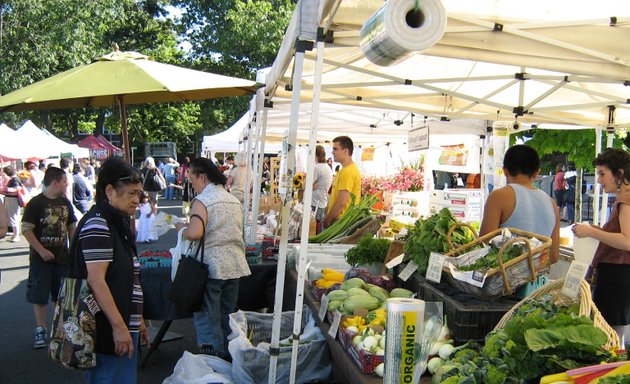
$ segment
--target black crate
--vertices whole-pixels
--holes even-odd
[[[474,340],[483,343],[486,335],[493,330],[504,314],[510,310],[520,299],[516,297],[502,297],[492,300],[485,300],[457,290],[450,285],[431,283],[414,273],[406,282],[400,282],[403,287],[418,293],[418,298],[427,301],[433,301],[442,302],[449,329],[456,344],[462,344],[470,340]]]

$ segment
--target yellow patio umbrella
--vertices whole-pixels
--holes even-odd
[[[201,100],[231,96],[239,96],[252,94],[262,85],[253,81],[209,73],[157,62],[140,53],[115,51],[97,59],[91,63],[77,67],[32,84],[0,97],[0,112],[14,112],[34,110],[48,110],[93,107],[106,107],[119,104],[121,114],[123,144],[127,160],[130,160],[130,155],[125,106],[129,104],[136,104]]]

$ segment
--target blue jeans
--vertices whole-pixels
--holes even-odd
[[[139,332],[131,332],[134,348],[134,352],[131,360],[127,355],[121,356],[97,353],[96,358],[96,367],[86,371],[84,375],[88,384],[135,384],[137,381],[137,365],[139,341]]]
[[[168,200],[169,200],[173,199],[175,195],[174,190],[176,190],[172,187],[167,187],[165,190],[164,198]],[[164,179],[166,179],[168,185],[176,183],[177,179],[175,176],[168,176]]]
[[[194,312],[194,323],[197,335],[197,344],[200,346],[204,344],[208,344],[212,345],[216,353],[228,353],[227,348],[227,337],[231,332],[229,325],[229,314],[235,312],[238,293],[239,283],[238,279],[221,280],[215,279],[208,279],[204,296],[204,303],[200,312]]]

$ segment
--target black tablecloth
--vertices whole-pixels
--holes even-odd
[[[180,311],[167,297],[171,281],[170,277],[171,267],[162,268],[142,268],[141,273],[141,283],[144,295],[144,318],[154,320],[172,320],[190,318],[193,314]],[[237,303],[238,308],[244,310],[257,310],[267,307],[273,309],[277,264],[274,260],[258,264],[250,265],[251,275],[240,279],[239,292]]]

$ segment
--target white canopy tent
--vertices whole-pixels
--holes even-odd
[[[58,157],[63,153],[71,153],[74,158],[89,158],[89,149],[80,147],[75,144],[69,144],[59,139],[50,133],[37,127],[32,121],[28,120],[16,131],[16,139],[18,143],[23,143],[25,148],[28,148],[32,155],[25,157],[28,158],[34,157],[39,158]]]
[[[311,119],[311,148],[318,128],[320,102],[400,110],[445,121],[466,118],[485,120],[510,120],[517,127],[561,128],[567,125],[598,128],[623,129],[630,123],[629,99],[630,57],[630,3],[623,0],[603,0],[595,4],[581,0],[534,0],[524,3],[518,0],[443,0],[448,18],[446,33],[437,44],[421,53],[417,51],[390,67],[381,67],[368,61],[359,47],[359,30],[384,2],[368,0],[312,0],[299,2],[274,65],[267,76],[265,91],[266,103],[292,99],[289,123],[289,172],[292,168],[291,157],[299,127],[300,102],[314,101]],[[303,286],[307,231],[303,230],[299,266],[298,292]],[[276,315],[271,346],[276,348],[279,323]],[[276,359],[272,355],[269,378],[275,379]],[[286,244],[282,238],[279,265],[285,260]],[[304,199],[310,199],[308,171]],[[303,296],[297,295],[296,310],[300,311]],[[288,203],[284,200],[283,221],[287,217]],[[292,363],[295,362],[298,338],[296,336]],[[278,279],[282,281],[284,265],[280,265]],[[295,364],[292,364],[291,381],[295,382]],[[299,320],[295,320],[294,333],[299,334]],[[310,51],[313,41],[317,41],[315,51]],[[275,294],[283,295],[278,285]]]
[[[230,127],[226,130],[217,134],[209,136],[204,136],[202,143],[202,154],[207,155],[218,152],[237,152],[245,150],[247,137],[242,135],[242,132],[247,131],[250,121],[249,112],[245,114]],[[277,153],[282,149],[277,145],[269,146],[266,150],[267,153]]]
[[[381,67],[368,61],[359,47],[359,31],[362,25],[384,2],[361,0],[319,0],[299,3],[281,49],[267,78],[265,93],[272,100],[290,98],[296,40],[315,40],[316,32],[311,26],[318,26],[328,33],[323,62],[321,101],[401,110],[444,119],[470,118],[488,120],[517,120],[543,127],[555,124],[625,128],[630,122],[628,78],[630,80],[630,47],[627,43],[630,33],[630,3],[622,0],[605,0],[594,4],[583,0],[531,1],[526,3],[516,0],[483,0],[472,2],[464,0],[442,0],[448,16],[448,25],[443,38],[433,47],[421,53],[415,53],[396,64],[388,67]],[[301,100],[311,100],[316,54],[308,51],[304,54]],[[609,121],[609,106],[615,106],[614,121]]]
[[[16,131],[12,129],[5,124],[0,122],[0,159],[5,160],[16,160],[25,158],[29,158],[32,153],[29,149],[24,146],[18,145],[17,138]]]

